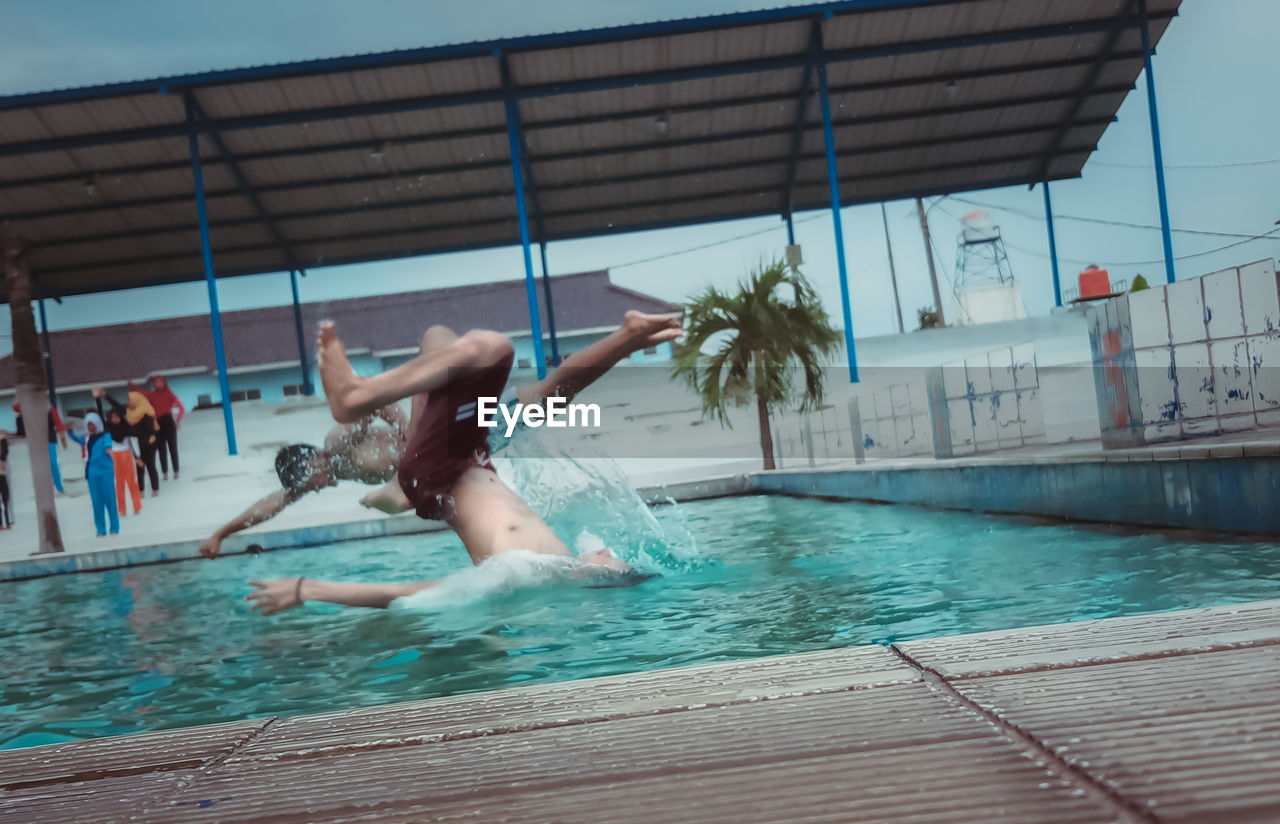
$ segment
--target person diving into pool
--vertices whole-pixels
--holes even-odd
[[[500,333],[476,330],[459,337],[445,327],[431,327],[424,336],[418,357],[387,372],[362,379],[353,372],[332,324],[322,324],[317,338],[321,378],[337,427],[326,439],[324,450],[302,444],[284,448],[277,454],[276,469],[284,488],[263,498],[215,532],[200,548],[205,557],[216,557],[226,536],[269,519],[306,494],[347,479],[384,485],[361,502],[390,513],[413,509],[423,518],[444,520],[460,535],[475,564],[516,547],[544,554],[570,555],[566,547],[517,495],[499,481],[489,459],[488,430],[476,422],[477,397],[501,396],[514,358],[511,343]],[[627,312],[622,325],[610,335],[573,354],[546,380],[505,393],[505,400],[535,405],[552,396],[569,400],[612,366],[634,351],[676,339],[684,332],[674,317]],[[603,551],[581,558],[621,570],[627,565]],[[412,414],[406,426],[396,402],[407,397],[413,398]],[[280,588],[276,582],[260,583],[258,595],[268,599]],[[492,524],[505,523],[506,532],[498,536]],[[375,416],[387,422],[388,427],[373,426]],[[302,597],[301,586],[287,595]],[[322,582],[308,582],[308,592]]]

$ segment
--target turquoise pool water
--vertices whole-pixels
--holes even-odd
[[[274,714],[294,714],[713,661],[1280,597],[1280,545],[1252,543],[1224,544],[1163,535],[1121,535],[963,514],[777,497],[746,497],[657,509],[658,524],[670,533],[691,534],[695,544],[659,561],[664,576],[629,589],[590,589],[562,582],[534,586],[528,570],[468,568],[462,547],[452,535],[414,536],[91,574],[66,575],[2,585],[0,656],[5,682],[0,708],[0,747],[13,747]],[[266,619],[248,610],[246,579],[287,575],[368,580],[409,580],[455,573],[435,601],[413,609],[376,611],[314,605]]]

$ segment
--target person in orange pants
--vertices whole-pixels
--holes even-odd
[[[95,387],[92,391],[100,414],[105,422],[105,429],[111,438],[110,454],[114,465],[117,508],[120,516],[126,516],[126,492],[131,499],[134,514],[139,514],[142,508],[141,493],[138,481],[137,467],[142,466],[137,439],[134,435],[134,428],[129,425],[125,417],[126,411],[122,405],[107,396],[101,387]],[[104,413],[102,402],[104,398],[112,405],[110,411]]]

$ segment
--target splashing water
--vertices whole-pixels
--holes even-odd
[[[547,555],[524,550],[514,550],[488,559],[478,566],[459,570],[439,580],[435,586],[395,600],[391,606],[396,609],[436,609],[473,603],[489,597],[508,594],[525,588],[574,583],[580,579],[584,565],[571,558]]]
[[[633,567],[651,572],[691,570],[699,565],[699,555],[694,539],[683,518],[668,518],[661,524],[635,490],[617,463],[602,452],[545,429],[520,429],[497,458],[499,474],[578,554],[608,548]]]

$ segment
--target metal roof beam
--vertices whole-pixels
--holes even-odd
[[[805,64],[796,104],[797,108],[792,130],[792,135],[788,155],[788,163],[781,195],[780,212],[788,217],[791,213],[791,194],[794,185],[800,150],[807,124],[807,111],[816,64],[811,60]],[[822,18],[817,16],[811,23],[808,52],[812,55],[820,54],[822,50],[821,32]]]
[[[281,233],[268,212],[263,206],[243,171],[236,162],[234,157],[217,131],[212,131],[207,134],[221,155],[225,159],[228,169],[239,185],[241,195],[248,200],[260,220],[279,246],[291,268],[302,269],[288,242]],[[209,117],[192,91],[184,94],[184,104],[187,108],[190,116],[206,121]]]
[[[953,115],[1012,108],[1056,102],[1074,97],[1074,91],[1054,94],[1009,98],[945,107],[933,107],[869,116],[844,118],[835,122],[835,128],[840,129],[934,117],[948,117]],[[644,143],[596,147],[537,158],[536,163],[547,163],[645,151],[688,147],[791,133],[790,125],[773,129],[749,130],[700,136],[679,141],[652,141]],[[0,216],[0,220],[22,220],[27,222],[46,218],[131,208],[160,206],[186,202],[191,197],[185,193],[180,195],[167,195],[128,201],[101,202]],[[317,183],[307,181],[259,187],[258,192],[294,190],[319,185],[336,185],[331,178]],[[473,171],[507,167],[508,160],[494,161],[487,163],[448,167],[448,171]],[[1132,85],[1116,85],[1095,89],[1095,96],[1126,93],[1132,89]],[[241,196],[245,192],[237,188],[208,192],[208,198]],[[384,176],[380,173],[372,179],[380,179]]]
[[[644,201],[630,201],[545,212],[545,218],[550,220],[622,209],[658,208],[695,201],[756,196],[761,194],[760,186],[700,194],[695,197],[663,198]],[[910,175],[923,175],[964,169],[976,166],[992,166],[1039,160],[1041,152],[1002,156],[980,161],[956,161],[930,166],[841,175],[838,180],[843,184]],[[512,217],[498,217],[482,220],[476,220],[337,235],[295,241],[296,246],[319,243],[374,239],[418,232],[471,228],[512,222]],[[190,257],[193,253],[162,254],[101,262],[93,265],[77,264],[62,267],[42,268],[42,276],[68,271],[83,271],[110,266],[132,266],[161,261]],[[278,248],[272,243],[253,243],[232,247],[222,247],[219,251],[224,255]],[[1095,145],[1063,148],[1062,155],[1086,154],[1096,150]],[[821,179],[799,181],[798,186],[826,186],[825,176]],[[380,211],[396,208],[405,204],[375,204],[369,209]],[[307,213],[298,217],[322,217],[328,215]],[[934,188],[924,194],[935,194],[939,191]],[[555,233],[548,233],[549,238],[556,239]]]
[[[890,90],[915,86],[961,82],[1028,72],[1066,70],[1094,64],[1100,58],[1090,56],[943,73],[926,77],[896,78],[830,87],[831,95]],[[739,106],[787,102],[795,99],[794,91],[775,94],[717,98],[713,100],[646,108],[599,115],[560,118],[521,124],[526,133],[550,129],[588,126],[620,119],[642,119],[666,115],[711,111]],[[349,151],[367,151],[376,146],[403,146],[423,143],[505,135],[505,124],[399,137],[383,141],[364,139],[239,153],[237,157],[241,163],[298,156],[312,156]],[[84,181],[89,174],[102,178],[187,170],[190,164],[185,161],[167,161],[158,163],[127,165],[97,169],[89,173],[83,170],[0,181],[0,189]],[[1131,50],[1112,54],[1104,59],[1108,62],[1140,60],[1144,57],[1142,50]],[[225,158],[218,157],[205,160],[206,167],[222,163]]]
[[[509,97],[505,104],[509,126],[514,121],[515,137],[513,141],[519,153],[519,161],[514,163],[516,173],[523,176],[524,188],[529,198],[532,209],[543,278],[544,301],[546,305],[552,364],[558,367],[561,362],[551,286],[546,253],[546,234],[538,192],[522,119],[520,115],[518,101]],[[499,56],[502,85],[504,89],[509,91],[514,87],[506,54],[501,52]],[[545,377],[545,362],[538,362],[537,367],[539,377]],[[530,293],[531,308],[536,312],[536,301]],[[540,343],[535,347],[537,357],[542,358]],[[528,276],[532,278],[531,268]]]
[[[542,186],[543,191],[568,191],[595,186],[614,185],[674,177],[681,177],[770,166],[786,162],[792,164],[792,171],[801,162],[821,159],[825,156],[821,151],[797,154],[791,159],[780,158],[769,160],[755,158],[659,171],[600,177],[581,183],[573,181]],[[862,147],[849,152],[848,157],[911,150],[971,141],[1026,136],[1049,131],[1055,127],[1048,125],[1028,126],[972,133],[946,138],[928,138]],[[490,190],[395,202],[404,208],[513,196],[512,188]],[[121,237],[118,232],[93,234],[77,234],[59,238],[49,238],[36,246],[62,246],[83,243],[96,243]],[[194,230],[194,224],[184,223],[141,228],[130,231],[128,237],[141,237]],[[1073,128],[1101,126],[1114,122],[1115,117],[1084,118],[1074,122]],[[255,223],[256,218],[231,218],[213,222],[211,226],[224,228]],[[315,183],[321,186],[344,182],[340,177]],[[423,170],[405,170],[405,174],[411,176],[418,174]],[[496,162],[504,169],[509,163],[504,160]],[[278,219],[296,219],[287,214]],[[540,220],[539,233],[545,229]]]
[[[1124,29],[1113,29],[1107,36],[1093,61],[1088,75],[1066,118],[1068,121],[1075,118],[1089,99],[1108,61],[1108,57],[1114,50]],[[1041,179],[1047,174],[1049,165],[1052,161],[1052,153],[1065,137],[1067,129],[1061,127],[1049,145],[1038,175]],[[1134,16],[1137,0],[1129,0],[1123,10],[1122,16]]]
[[[505,247],[513,245],[509,238],[400,250],[388,254],[356,255],[344,257],[327,257],[321,266],[326,267],[485,249]],[[636,232],[774,215],[771,207],[689,218],[642,222],[619,227],[618,231]],[[124,282],[110,282],[99,287],[75,288],[69,290],[63,285],[64,295],[81,295],[152,286],[191,282],[203,278],[202,274],[189,273]],[[1025,182],[1025,175],[958,185],[947,190],[951,194],[1013,186]],[[597,236],[599,230],[585,229],[551,234],[547,240],[556,241]],[[224,270],[219,273],[220,278],[256,275],[278,271],[277,269],[246,268]],[[905,191],[900,197],[906,198],[938,194],[936,187]],[[797,205],[796,212],[829,209],[828,203],[807,203]],[[879,201],[879,197],[862,197],[855,195],[845,199],[845,206]],[[7,303],[7,297],[0,295],[0,304]],[[77,266],[64,271],[84,271]],[[1080,175],[1070,175],[1059,179],[1076,178]]]
[[[508,117],[514,117],[516,130],[519,136],[518,145],[521,160],[516,165],[523,173],[524,181],[533,212],[535,226],[540,240],[545,233],[538,196],[530,160],[530,154],[524,135],[523,122],[519,115],[518,101],[508,96],[511,107]],[[510,93],[514,88],[506,55],[502,53],[499,58],[501,80],[504,92]]]
[[[0,144],[0,157],[135,141],[187,136],[192,129],[199,131],[229,131],[409,111],[503,102],[507,96],[501,88],[474,92],[430,96],[224,118],[196,124],[179,123]],[[822,57],[828,64],[970,47],[1018,42],[1141,27],[1143,19],[1136,14],[1053,25],[930,39],[824,52]],[[607,90],[798,68],[812,61],[807,53],[571,81],[515,87],[510,94],[522,99]],[[1174,12],[1152,13],[1151,20],[1170,19]]]

